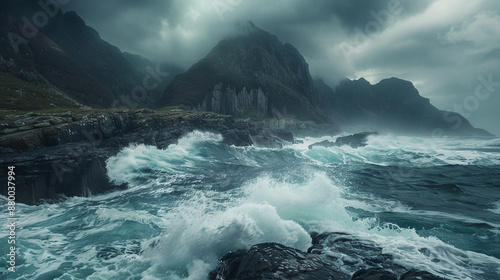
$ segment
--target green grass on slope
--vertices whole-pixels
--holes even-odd
[[[50,110],[60,108],[78,108],[75,104],[54,92],[32,83],[27,82],[15,76],[5,73],[0,73],[0,111],[23,111],[46,110]]]

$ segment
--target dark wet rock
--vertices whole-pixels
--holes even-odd
[[[403,273],[406,269],[394,263],[391,255],[383,253],[383,250],[372,241],[359,239],[355,236],[349,234],[338,232],[328,232],[320,234],[316,233],[311,233],[312,241],[312,246],[307,250],[309,252],[321,255],[328,255],[332,262],[336,263],[337,266],[341,267],[347,271],[356,271],[360,269],[381,268],[392,271],[396,273]]]
[[[376,243],[367,240],[363,240],[353,235],[340,232],[334,232],[316,233],[311,233],[312,246],[305,252],[275,243],[264,243],[255,245],[249,250],[239,250],[225,255],[220,261],[216,269],[210,273],[209,280],[237,280],[260,279],[333,279],[372,280],[447,280],[428,272],[404,267],[394,263],[392,256],[382,252],[382,248],[378,247]]]
[[[294,143],[294,138],[293,134],[289,131],[277,129],[271,129],[273,130],[268,130],[267,133],[273,136],[288,142],[290,143]]]
[[[273,148],[275,149],[284,147],[285,145],[294,144],[294,137],[292,133],[288,131],[276,129],[258,129],[254,136],[252,136],[252,141],[254,145],[258,147],[269,148]]]
[[[371,268],[369,269],[363,269],[358,271],[352,276],[352,280],[398,280],[398,277],[394,274],[393,273],[383,269],[377,268]]]
[[[277,243],[265,243],[254,245],[248,250],[240,250],[226,254],[220,261],[216,269],[209,274],[209,280],[231,280],[284,279],[298,280],[335,279],[370,280],[447,280],[427,272],[414,269],[410,270],[392,263],[392,257],[384,254],[374,243],[360,240],[348,234],[331,232],[319,234],[315,233],[311,234],[313,245],[306,253]]]
[[[312,149],[314,147],[329,147],[336,146],[335,142],[332,142],[328,140],[324,140],[320,142],[317,142],[308,146],[309,149]]]
[[[262,279],[287,279],[296,280],[300,279],[305,280],[328,279],[350,279],[349,275],[342,272],[324,256],[320,256],[303,252],[277,243],[264,243],[253,246],[248,252],[242,251],[231,253],[222,258],[216,270],[210,273],[209,279],[214,280],[239,280]]]
[[[376,132],[362,132],[364,133],[359,133],[347,136],[337,138],[335,143],[337,146],[341,146],[346,145],[356,148],[366,146],[367,138],[370,136],[374,135],[378,135],[378,133]]]
[[[347,136],[339,137],[337,138],[335,142],[333,142],[326,140],[309,145],[309,149],[312,149],[314,147],[323,147],[342,146],[347,145],[354,148],[362,147],[366,146],[366,144],[368,137],[374,135],[378,135],[378,133],[376,132],[362,132],[364,133],[359,133]]]
[[[234,279],[237,275],[239,271],[239,267],[243,259],[247,254],[248,250],[237,250],[239,251],[227,253],[220,261],[218,266],[216,270],[211,272],[208,279],[218,280],[227,279]]]
[[[282,141],[279,138],[271,136],[265,135],[257,135],[252,137],[253,144],[258,147],[276,149],[282,148],[284,146]]]
[[[230,129],[222,132],[222,135],[224,139],[226,144],[230,145],[241,146],[248,146],[253,144],[253,142],[248,131],[236,129]]]
[[[447,279],[442,277],[434,275],[428,272],[415,269],[412,269],[405,273],[401,276],[400,280],[445,280]]]

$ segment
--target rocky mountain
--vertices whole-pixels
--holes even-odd
[[[491,136],[490,132],[480,129],[474,128],[469,121],[457,113],[439,110],[431,104],[429,99],[422,97],[411,82],[396,78],[385,79],[374,85],[370,84],[367,80],[361,78],[357,80],[344,80],[336,87],[332,89],[321,80],[315,80],[319,92],[322,108],[335,122],[345,129],[361,130],[373,129],[384,132],[388,132],[434,136]]]
[[[169,85],[176,75],[177,75],[186,71],[179,66],[167,62],[163,62],[155,64],[150,60],[136,54],[132,54],[127,52],[123,52],[123,56],[139,73],[143,77],[149,76],[151,77],[153,73],[157,72],[162,73],[161,79],[155,80],[153,82],[157,84],[154,90],[155,95],[148,104],[149,107],[155,107],[157,106],[156,102],[163,97],[165,89]]]
[[[287,117],[302,120],[312,120],[322,124],[330,122],[328,118],[317,110],[318,94],[308,69],[308,65],[300,53],[290,44],[280,42],[276,36],[258,28],[250,22],[243,26],[240,34],[223,40],[205,57],[195,64],[185,73],[178,75],[166,89],[162,105],[183,105],[193,109],[211,111],[219,113],[258,118],[275,117],[280,118]]]
[[[333,90],[321,80],[313,81],[304,58],[292,45],[280,42],[277,37],[258,28],[250,22],[244,26],[244,31],[239,34],[223,40],[205,57],[195,64],[186,72],[175,77],[166,90],[161,105],[183,105],[191,109],[214,112],[242,117],[261,118],[293,118],[324,123],[338,124],[348,130],[374,130],[407,134],[434,135],[492,135],[485,131],[474,128],[467,120],[457,113],[442,111],[431,105],[429,100],[421,96],[411,82],[395,78],[386,79],[373,86],[364,79],[343,81]]]
[[[177,66],[166,64],[156,64],[140,56],[122,52],[116,47],[106,42],[74,12],[62,13],[59,8],[45,9],[36,0],[0,1],[0,67],[0,90],[4,96],[0,102],[0,110],[23,111],[57,108],[100,107],[155,108],[173,105],[182,105],[186,108],[201,111],[208,111],[256,120],[265,120],[271,118],[314,122],[318,124],[326,124],[337,129],[336,124],[352,130],[372,130],[427,134],[437,131],[446,135],[490,135],[486,131],[474,128],[466,119],[456,113],[441,111],[430,104],[429,100],[422,97],[410,82],[392,78],[373,85],[362,79],[354,81],[346,80],[333,89],[320,80],[313,82],[305,58],[290,44],[280,42],[276,36],[258,28],[250,22],[241,26],[240,32],[221,41],[207,55],[184,72]],[[40,22],[40,18],[33,17],[41,11],[46,12],[46,21]]]
[[[90,27],[74,12],[62,13],[60,9],[53,6],[47,11],[36,1],[31,0],[2,1],[0,13],[0,37],[5,39],[0,41],[0,69],[1,89],[7,95],[0,105],[2,109],[33,110],[54,107],[62,107],[66,108],[86,106],[97,107],[153,107],[162,94],[165,86],[159,86],[168,82],[168,75],[164,67],[140,68],[129,60],[127,56],[116,47],[104,41],[96,31]],[[43,12],[46,17],[45,21],[39,22],[41,18],[33,17]]]

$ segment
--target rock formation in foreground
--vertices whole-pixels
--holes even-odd
[[[331,233],[312,234],[313,246],[305,252],[276,243],[263,243],[252,246],[249,250],[239,250],[225,255],[220,261],[216,269],[210,273],[209,280],[255,280],[260,279],[293,280],[350,280],[447,280],[429,272],[411,268],[406,268],[393,263],[392,256],[382,253],[382,248],[378,248],[376,244],[365,240],[360,240],[353,236],[343,233],[329,232]]]

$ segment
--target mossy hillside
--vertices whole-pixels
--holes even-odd
[[[13,75],[6,73],[0,73],[0,90],[1,94],[0,103],[0,111],[18,111],[41,110],[47,110],[59,108],[77,108],[78,105],[50,89],[44,87],[35,83],[27,82]]]

